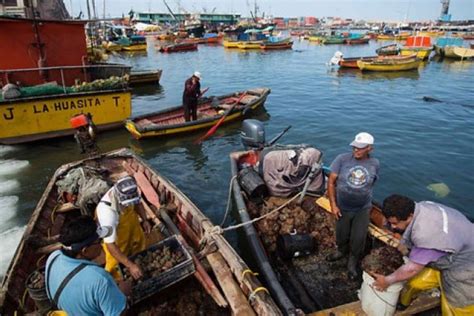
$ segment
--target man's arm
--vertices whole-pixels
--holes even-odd
[[[145,209],[144,208],[142,204],[145,201],[141,201],[141,203],[137,204],[135,207],[135,209],[138,214],[142,220],[142,226],[145,233],[148,234],[151,232],[151,226],[147,218]]]
[[[338,177],[337,173],[331,172],[329,176],[328,187],[328,195],[331,207],[332,212],[336,217],[338,219],[342,216],[341,212],[336,202],[336,182]]]
[[[138,279],[142,277],[143,273],[140,267],[136,264],[128,259],[122,252],[115,242],[113,243],[105,243],[107,249],[114,258],[120,263],[126,266],[130,271],[130,273],[134,279]]]
[[[408,262],[400,267],[395,271],[391,275],[385,276],[378,274],[374,274],[375,279],[376,279],[373,285],[377,290],[383,291],[389,286],[394,283],[407,280],[413,277],[421,271],[425,266],[412,261],[408,261]]]

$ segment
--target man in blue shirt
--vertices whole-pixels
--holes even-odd
[[[356,135],[354,141],[351,142],[352,149],[352,153],[339,154],[330,166],[331,171],[328,183],[328,194],[332,211],[337,218],[336,229],[336,238],[337,250],[333,253],[329,255],[327,259],[331,261],[342,259],[345,255],[349,254],[349,258],[347,266],[348,270],[348,275],[350,279],[356,279],[359,275],[358,263],[364,251],[370,217],[369,215],[372,203],[373,186],[378,176],[379,168],[379,161],[369,155],[373,149],[374,137],[365,131]]]
[[[111,229],[107,227],[98,227],[92,217],[82,216],[62,227],[59,241],[63,244],[63,249],[53,252],[49,257],[46,264],[46,290],[50,299],[56,307],[65,311],[70,315],[121,315],[126,309],[126,298],[117,285],[111,275],[102,268],[90,260],[96,258],[102,250],[100,240],[111,233]]]

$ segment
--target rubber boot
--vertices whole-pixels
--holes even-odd
[[[348,276],[350,280],[355,280],[357,279],[359,275],[357,265],[357,258],[353,256],[350,256],[347,264],[348,274]]]
[[[327,256],[326,259],[328,261],[333,262],[331,261],[336,261],[342,259],[345,255],[341,251],[337,250]]]

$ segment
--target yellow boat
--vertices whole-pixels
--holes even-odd
[[[104,47],[107,52],[117,51],[121,51],[122,50],[122,46],[116,43],[110,41],[108,42],[103,42],[102,46]]]
[[[223,123],[243,118],[247,115],[263,105],[267,97],[270,92],[270,88],[256,88],[253,89],[234,93],[212,98],[206,98],[199,103],[197,110],[197,120],[186,122],[184,118],[184,110],[182,105],[163,110],[158,112],[142,115],[131,120],[127,120],[125,124],[126,129],[131,133],[134,138],[139,139],[146,137],[158,137],[193,132],[198,130],[212,127],[229,111],[224,120]]]
[[[310,42],[320,42],[322,41],[324,37],[320,36],[309,36],[308,39]]]
[[[403,56],[407,56],[411,55],[416,54],[417,58],[424,60],[428,58],[430,54],[433,49],[432,48],[418,47],[402,47],[400,50],[400,54]]]
[[[453,54],[458,58],[465,59],[474,58],[474,49],[470,48],[460,47],[454,47],[453,50]]]
[[[90,113],[99,130],[105,130],[120,127],[124,120],[131,116],[131,94],[129,89],[122,84],[96,91],[83,91],[90,86],[86,84],[76,89],[82,92],[75,92],[69,87],[54,85],[46,85],[21,88],[24,97],[0,100],[0,144],[14,144],[63,136],[72,135],[75,131],[71,128],[70,120],[73,116],[83,113]],[[61,67],[48,67],[48,71],[57,70]],[[13,76],[15,71],[8,70]]]
[[[142,51],[147,50],[147,44],[135,44],[137,45],[122,46],[122,49],[126,51]]]
[[[262,41],[242,41],[237,44],[237,47],[240,49],[260,49],[260,45],[264,42]]]
[[[226,48],[238,48],[238,46],[240,42],[241,41],[237,41],[226,39],[224,39],[223,42],[223,46]]]
[[[412,35],[408,32],[403,32],[401,33],[400,33],[396,35],[395,36],[395,40],[405,40],[410,36]]]
[[[395,40],[395,36],[393,35],[392,35],[381,34],[377,35],[377,40]]]
[[[419,33],[418,31],[418,36],[423,36],[436,37],[445,35],[445,32],[443,31],[420,31]]]
[[[396,60],[394,61],[389,59],[387,60],[377,60],[371,61],[365,62],[367,61],[358,60],[357,63],[358,67],[363,71],[401,71],[417,69],[422,61],[416,58],[411,60],[411,58],[404,60]]]

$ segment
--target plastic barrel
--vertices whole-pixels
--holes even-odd
[[[372,285],[374,278],[364,271],[363,274],[363,280],[359,294],[359,298],[361,302],[362,308],[367,315],[372,316],[389,316],[394,315],[400,292],[403,287],[403,282],[395,283],[391,285],[383,292],[376,290]]]
[[[296,257],[308,255],[315,251],[316,246],[313,237],[309,234],[286,234],[278,236],[277,241],[277,248],[278,254],[281,258],[286,259],[290,259]]]
[[[263,198],[268,195],[268,189],[265,183],[258,173],[252,168],[248,167],[241,170],[238,175],[238,181],[242,188],[248,196],[250,200],[258,200]]]
[[[32,279],[40,273],[44,274],[44,267],[39,269],[38,269],[31,273],[26,280],[26,286],[28,293],[30,297],[34,301],[39,313],[43,314],[52,309],[52,305],[47,295],[45,286],[38,288],[34,288],[31,283]]]

